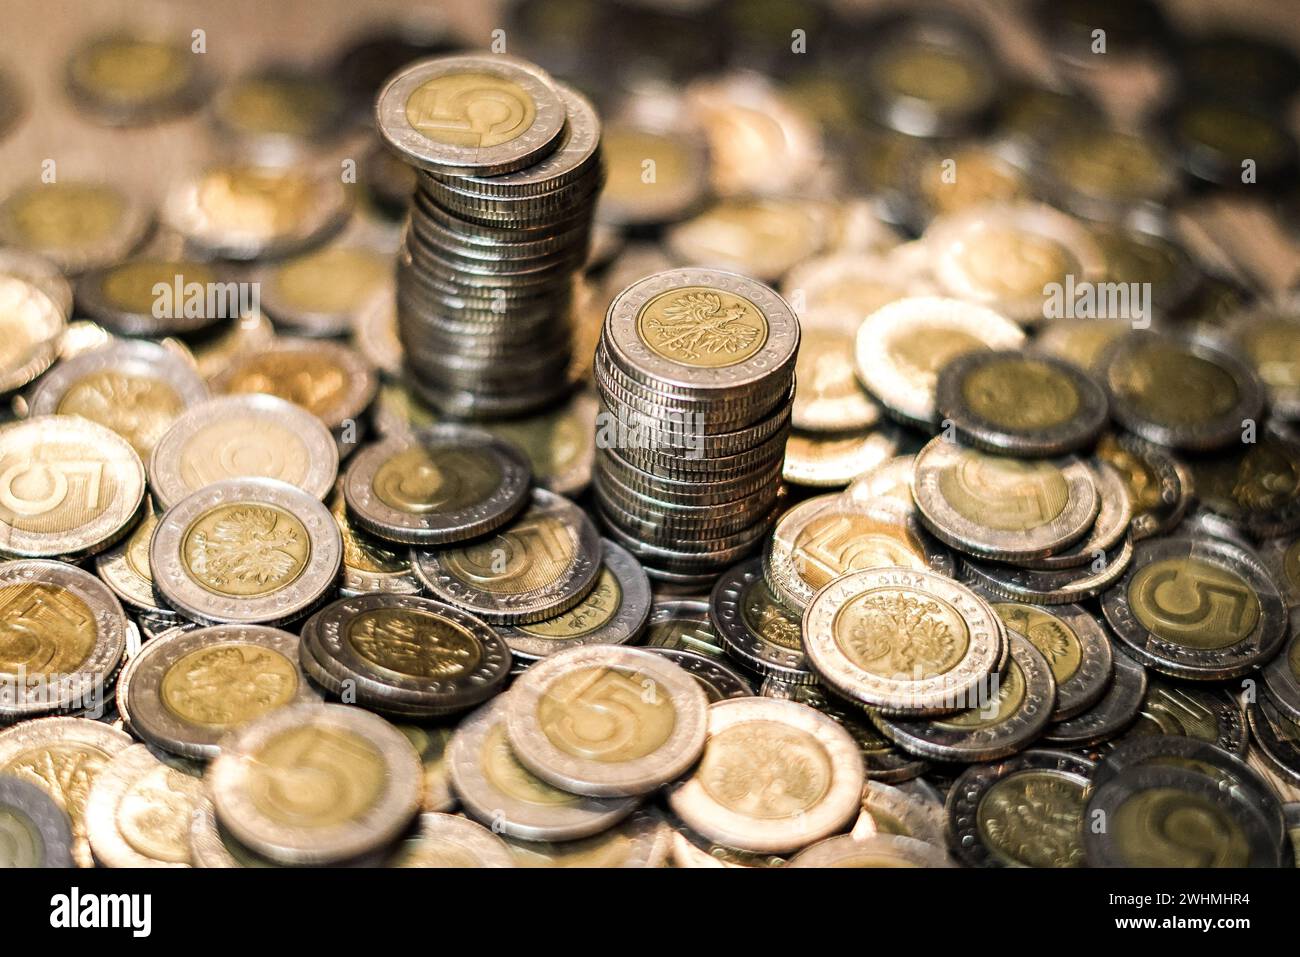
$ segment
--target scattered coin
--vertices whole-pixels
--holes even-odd
[[[391,260],[378,250],[355,244],[333,244],[263,268],[254,280],[260,284],[263,305],[275,324],[288,332],[311,337],[345,336],[356,327],[362,308],[386,285],[392,282]]]
[[[1271,767],[1293,786],[1300,786],[1300,725],[1287,714],[1280,710],[1269,695],[1263,695],[1248,705],[1247,712],[1250,730],[1262,753]]]
[[[393,867],[427,867],[448,868],[485,867],[500,868],[516,866],[509,847],[493,832],[465,818],[450,814],[425,812],[418,817],[418,832],[399,846],[393,861]]]
[[[404,551],[400,554],[382,540],[359,529],[349,519],[344,498],[337,488],[328,505],[340,532],[343,549],[343,576],[339,586],[340,595],[347,597],[378,593],[418,594],[422,587],[415,575],[408,552]]]
[[[1055,605],[1076,604],[1106,593],[1129,570],[1135,551],[1132,539],[1127,537],[1110,551],[1096,555],[1089,565],[1045,571],[1001,565],[962,557],[962,577],[968,584],[1005,599],[1039,605]]]
[[[882,428],[862,431],[842,432],[807,432],[793,429],[787,440],[782,476],[788,483],[801,486],[840,488],[847,486],[853,479],[895,455],[899,448],[901,437],[894,429]]]
[[[1286,534],[1300,528],[1300,444],[1266,428],[1252,442],[1231,446],[1214,455],[1189,458],[1187,464],[1191,473],[1196,496],[1201,507],[1256,539]]]
[[[1286,647],[1262,669],[1262,675],[1272,702],[1282,711],[1296,721],[1300,721],[1300,633],[1292,627]]]
[[[808,664],[803,647],[801,618],[777,599],[764,580],[761,560],[755,559],[736,566],[719,578],[709,601],[709,615],[715,631],[731,654],[750,668],[795,684],[811,683],[817,679]]]
[[[992,606],[1008,629],[1022,635],[1042,653],[1051,668],[1057,691],[1056,705],[1051,717],[1052,722],[1060,722],[1084,712],[1100,699],[1112,680],[1113,664],[1110,641],[1103,628],[1092,615],[1077,605],[1060,605],[1047,608],[1019,603],[997,602]]]
[[[103,182],[59,178],[57,182],[41,182],[21,187],[0,203],[0,245],[12,246],[38,254],[54,263],[67,274],[74,274],[122,260],[142,242],[152,223],[152,213],[118,188]]]
[[[106,329],[119,335],[161,337],[172,335],[191,335],[209,330],[218,322],[241,321],[254,304],[252,298],[237,281],[221,275],[213,265],[194,259],[167,258],[148,254],[142,254],[87,271],[77,280],[76,291],[79,308]]]
[[[171,767],[156,758],[143,744],[135,744],[122,751],[97,775],[86,802],[85,815],[87,835],[96,861],[106,867],[187,867],[191,862],[189,833],[193,814],[202,795],[202,779]]]
[[[642,643],[649,647],[676,649],[694,652],[718,660],[725,659],[725,646],[717,633],[711,620],[711,607],[709,602],[695,599],[663,599],[653,603]]]
[[[869,779],[864,787],[861,808],[862,812],[852,831],[853,836],[865,838],[870,833],[899,835],[924,841],[938,848],[946,848],[944,807],[941,803],[908,791]]]
[[[0,778],[0,825],[6,835],[4,851],[0,858],[0,868],[70,868],[74,866],[72,830],[67,813],[40,787],[16,777],[7,775]]]
[[[1041,739],[1043,743],[1060,747],[1077,748],[1089,747],[1114,737],[1135,721],[1142,708],[1147,691],[1147,678],[1145,669],[1123,652],[1116,650],[1112,653],[1113,675],[1101,699],[1086,711],[1068,719],[1050,724]]]
[[[207,91],[208,77],[200,65],[202,59],[183,44],[154,36],[125,33],[110,33],[95,36],[74,48],[65,68],[67,92],[77,109],[110,126],[135,126],[175,117],[197,108]]]
[[[214,99],[211,112],[217,134],[224,140],[235,141],[238,150],[272,160],[292,158],[320,148],[344,126],[346,104],[332,77],[306,69],[276,65],[239,76],[223,86]]]
[[[638,810],[614,828],[590,838],[555,843],[511,840],[507,842],[514,857],[516,866],[537,868],[554,867],[579,868],[658,868],[666,865],[671,847],[671,833],[658,815]]]
[[[1186,736],[1213,744],[1222,749],[1241,756],[1246,754],[1249,738],[1245,712],[1240,702],[1225,689],[1210,687],[1198,687],[1185,683],[1173,684],[1153,676],[1149,679],[1138,717],[1124,738],[1153,734]]]
[[[0,395],[22,388],[50,367],[58,356],[60,339],[65,330],[71,302],[66,308],[35,282],[6,270],[0,261],[0,342],[5,343],[0,350]]]
[[[754,688],[745,677],[716,658],[680,648],[648,647],[648,651],[669,659],[691,674],[704,691],[710,704],[727,699],[754,696]]]
[[[576,497],[590,484],[595,454],[594,436],[599,402],[589,390],[577,393],[558,408],[529,417],[486,423],[484,429],[516,446],[531,463],[534,483],[548,490],[569,497]]]

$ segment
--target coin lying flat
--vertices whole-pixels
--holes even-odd
[[[374,593],[419,594],[421,586],[412,569],[409,553],[405,550],[400,554],[382,540],[356,527],[348,517],[345,500],[338,487],[328,504],[340,532],[343,549],[343,575],[339,587],[340,595],[350,597]]]
[[[986,682],[1003,654],[1004,627],[987,603],[965,587],[932,572],[901,568],[884,568],[841,575],[819,591],[805,612],[803,623],[805,653],[821,680],[846,698],[894,713],[949,711],[968,706],[972,694]]]
[[[76,288],[78,307],[106,329],[119,335],[161,337],[172,335],[188,335],[205,331],[220,322],[242,321],[257,305],[241,284],[224,278],[213,265],[196,259],[169,258],[156,255],[143,254],[91,270],[79,277]]]
[[[397,846],[390,866],[409,868],[469,868],[486,867],[499,868],[516,866],[509,847],[493,832],[465,818],[445,813],[426,813],[419,815],[417,832]]]
[[[595,797],[628,796],[645,793],[680,775],[699,757],[706,735],[706,694],[688,673],[667,659],[642,650],[619,647],[594,646],[566,651],[541,661],[516,681],[507,703],[506,724],[510,745],[521,763],[540,778],[562,789]]]
[[[856,332],[855,365],[859,380],[885,408],[907,423],[929,426],[936,422],[935,391],[938,373],[947,363],[964,354],[983,349],[1017,349],[1024,343],[1025,335],[1012,321],[986,308],[957,300],[932,297],[912,297],[889,303],[867,317]]]
[[[842,432],[811,432],[792,430],[787,441],[782,477],[791,484],[813,487],[842,488],[848,485],[853,479],[895,455],[899,448],[901,437],[896,430],[882,428]]]
[[[155,445],[149,461],[149,486],[159,505],[165,508],[208,485],[230,478],[266,478],[284,481],[322,500],[333,486],[338,464],[338,448],[320,420],[295,404],[270,395],[252,394],[213,398],[182,413]]]
[[[1153,675],[1149,677],[1146,691],[1136,720],[1123,738],[1151,735],[1173,735],[1190,737],[1213,744],[1225,751],[1242,756],[1246,755],[1249,743],[1246,715],[1240,701],[1226,689],[1211,686],[1199,687],[1185,683],[1174,684]]]
[[[947,809],[954,852],[965,862],[976,867],[1083,867],[1084,808],[1094,764],[1086,759],[1063,751],[1031,750],[993,764],[968,767],[957,780],[949,795]]]
[[[360,451],[349,466],[342,483],[350,515],[361,527],[389,541],[428,546],[443,545],[484,535],[506,523],[528,505],[531,470],[520,451],[483,431],[454,425],[428,427],[374,444]]]
[[[39,254],[57,265],[68,275],[121,260],[141,242],[152,223],[152,213],[115,186],[100,182],[61,178],[56,182],[41,182],[23,187],[12,193],[0,205],[0,245],[13,246]]]
[[[333,244],[263,268],[256,279],[260,284],[263,306],[276,325],[289,332],[310,336],[341,336],[351,332],[363,307],[386,284],[391,285],[392,259],[375,249],[359,245]]]
[[[807,663],[803,647],[801,619],[774,596],[763,578],[761,559],[755,559],[735,567],[718,579],[710,598],[709,613],[715,630],[731,654],[754,670],[794,683],[811,683],[817,679]]]
[[[283,863],[327,863],[345,860],[386,845],[401,833],[418,811],[423,771],[417,754],[404,736],[381,718],[350,706],[309,704],[275,709],[245,724],[228,739],[220,754],[210,765],[206,777],[219,821],[239,840],[260,853]]]
[[[1071,718],[1050,724],[1041,739],[1044,744],[1075,748],[1091,746],[1114,737],[1135,721],[1140,711],[1147,691],[1147,678],[1145,669],[1123,652],[1117,650],[1112,653],[1113,675],[1102,697],[1087,710]]]
[[[189,834],[192,817],[202,795],[202,779],[171,767],[156,758],[145,745],[137,744],[122,750],[97,776],[86,803],[85,815],[88,838],[96,860],[106,867],[188,867],[191,862]]]
[[[589,517],[565,498],[536,488],[527,509],[491,537],[444,550],[414,552],[416,573],[434,595],[465,609],[491,623],[516,624],[541,621],[564,612],[580,602],[593,587],[602,567],[600,538]]]
[[[959,356],[940,370],[936,385],[936,409],[941,420],[950,424],[961,441],[979,448],[1026,457],[1059,455],[1091,445],[1108,421],[1108,403],[1104,390],[1078,367],[1064,360],[1012,351],[980,351]]]
[[[299,638],[287,632],[259,625],[219,625],[187,631],[176,631],[149,641],[133,659],[118,687],[119,709],[128,717],[132,730],[142,739],[165,751],[192,758],[213,758],[220,752],[219,743],[225,734],[274,709],[320,698],[297,671]]]
[[[98,578],[74,566],[48,560],[19,560],[0,563],[0,720],[10,722],[50,712],[79,710],[92,707],[119,667],[126,645],[127,620],[118,601]]]
[[[654,601],[642,642],[645,646],[689,651],[720,660],[725,657],[725,648],[711,621],[710,602],[693,599],[666,599]]]
[[[778,853],[791,851],[837,831],[857,815],[865,778],[853,739],[838,724],[815,710],[794,702],[752,698],[716,702],[708,710],[708,739],[698,767],[669,793],[669,807],[693,830],[720,843],[746,851]]]
[[[70,54],[65,70],[67,92],[77,109],[100,122],[113,126],[131,126],[149,123],[188,112],[200,103],[207,89],[207,78],[199,63],[203,60],[185,45],[150,36],[114,32],[95,36],[81,44]]]
[[[66,327],[68,311],[33,280],[7,272],[0,263],[0,344],[0,395],[25,386],[48,368],[58,356],[59,341]]]
[[[42,377],[29,399],[30,415],[78,415],[107,427],[129,441],[142,460],[147,460],[154,445],[182,411],[208,398],[207,386],[191,366],[165,347],[146,342],[123,342],[84,353],[60,363]]]
[[[1008,560],[1050,555],[1080,540],[1093,525],[1100,507],[1100,498],[1090,469],[1078,459],[1022,460],[1002,457],[964,448],[939,436],[917,454],[913,487],[916,503],[926,527],[947,544],[968,553]]]
[[[272,479],[232,479],[211,484],[186,497],[162,514],[150,544],[149,556],[157,590],[168,604],[191,619],[209,623],[272,624],[291,620],[305,613],[332,589],[341,566],[342,544],[338,528],[328,510],[316,499],[299,489]]]
[[[797,389],[792,410],[792,422],[798,428],[813,431],[838,431],[869,428],[879,420],[880,408],[858,382],[854,373],[852,336],[848,332],[813,327],[803,331],[796,368]]]
[[[829,838],[807,848],[789,860],[786,866],[800,868],[810,867],[815,868],[839,867],[846,868],[923,868],[952,867],[943,849],[927,842],[904,836],[888,834],[877,834],[859,839],[847,834]]]
[[[0,427],[0,553],[12,556],[72,558],[92,554],[112,545],[126,531],[137,515],[144,497],[144,471],[139,458],[128,442],[107,428],[75,415],[39,416]]]
[[[0,775],[0,834],[4,834],[3,851],[0,855],[0,868],[73,868],[73,837],[68,815],[42,788],[19,778]]]
[[[1092,563],[1114,549],[1129,533],[1133,511],[1127,484],[1119,471],[1102,459],[1092,459],[1089,464],[1101,503],[1092,528],[1073,545],[1048,556],[1020,560],[1018,564],[1027,569],[1049,571],[1073,568]]]
[[[558,789],[534,776],[516,760],[505,735],[505,699],[498,698],[467,718],[459,726],[449,748],[448,758],[452,785],[470,814],[491,824],[495,831],[526,840],[574,840],[604,831],[631,813],[638,803],[636,798],[600,798],[584,797]]]
[[[1132,564],[1120,583],[1104,595],[1101,606],[1114,633],[1139,660],[1158,671],[1182,678],[1217,680],[1238,676],[1274,657],[1286,639],[1286,606],[1266,569],[1253,554],[1231,543],[1206,537],[1190,538],[1151,539],[1139,544]]]
[[[1214,455],[1198,456],[1188,462],[1198,503],[1205,510],[1251,536],[1261,538],[1281,535],[1300,529],[1300,444],[1271,429],[1264,429],[1252,442],[1233,445]]]
[[[1050,721],[1059,722],[1084,712],[1101,698],[1112,679],[1113,659],[1110,641],[1102,627],[1092,615],[1077,605],[1060,605],[1047,608],[1020,603],[996,602],[993,607],[1008,629],[1017,632],[1029,640],[1047,660],[1056,683],[1057,699]]]

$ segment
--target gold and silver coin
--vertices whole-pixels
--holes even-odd
[[[492,831],[466,818],[451,814],[426,812],[419,815],[416,833],[399,843],[389,862],[390,866],[406,868],[501,868],[517,866],[508,845]]]
[[[273,710],[243,725],[228,740],[205,777],[220,823],[245,845],[274,860],[289,864],[325,864],[347,860],[384,846],[397,838],[417,814],[423,773],[418,755],[405,737],[383,719],[357,708],[341,705],[304,704]]]
[[[1002,457],[959,446],[941,436],[928,443],[916,457],[913,491],[922,522],[941,540],[965,553],[1011,561],[1051,555],[1075,543],[1092,528],[1100,507],[1100,497],[1090,468],[1077,458],[1026,460]]]
[[[865,778],[857,748],[849,734],[834,721],[805,705],[759,697],[718,702],[708,708],[708,738],[698,767],[669,793],[669,807],[691,829],[722,844],[751,852],[782,853],[792,851],[839,831],[858,814]]]
[[[456,425],[437,425],[390,438],[361,450],[350,464],[341,483],[351,519],[366,530],[389,541],[436,547],[482,536],[507,523],[528,504],[531,473],[527,460],[515,447],[483,431]]]
[[[392,283],[392,260],[377,249],[355,244],[333,244],[263,268],[254,281],[260,283],[262,305],[275,324],[287,332],[312,337],[344,336],[353,331],[359,315],[370,299]]]
[[[330,139],[346,127],[346,103],[338,86],[327,78],[307,68],[274,64],[242,75],[223,85],[212,102],[211,117],[217,135],[224,142],[233,142],[237,153],[261,156],[270,160],[290,158],[328,147]]]
[[[1114,668],[1110,641],[1104,629],[1094,616],[1077,605],[1062,605],[1043,607],[1014,602],[994,602],[993,607],[1008,629],[1023,636],[1040,651],[1050,666],[1057,688],[1056,705],[1051,717],[1052,722],[1060,722],[1084,712],[1098,702],[1111,682]]]
[[[842,574],[820,590],[805,611],[803,624],[805,653],[821,681],[847,699],[896,715],[948,712],[968,707],[980,690],[986,688],[1003,655],[1006,638],[1005,626],[987,603],[964,586],[932,572],[905,568],[883,568]]]
[[[785,866],[797,868],[939,868],[952,866],[945,850],[930,843],[909,837],[889,834],[876,834],[859,839],[849,834],[831,837],[812,845],[790,859]]]
[[[1221,749],[1240,756],[1247,756],[1250,738],[1243,702],[1227,688],[1208,685],[1202,687],[1184,682],[1174,683],[1150,673],[1137,718],[1122,738],[1152,735],[1172,735],[1190,737],[1213,744]]]
[[[42,788],[13,776],[0,777],[0,832],[5,835],[4,849],[0,854],[0,868],[70,868],[74,866],[72,830],[68,815]]]
[[[117,187],[104,182],[59,178],[57,182],[40,182],[21,187],[0,202],[0,245],[11,246],[38,254],[54,263],[68,275],[122,260],[143,241],[153,221],[152,213]]]
[[[319,501],[298,488],[272,479],[230,479],[206,486],[168,509],[159,520],[150,544],[149,556],[156,589],[169,606],[187,617],[205,623],[272,624],[294,620],[307,612],[330,592],[341,568],[342,548],[340,532],[329,511]]]
[[[65,82],[68,95],[78,111],[109,126],[133,126],[151,123],[181,115],[197,107],[208,90],[208,79],[200,57],[186,44],[147,34],[112,32],[94,36],[81,44],[70,54],[65,69]]]
[[[207,386],[192,366],[165,347],[144,341],[120,341],[61,362],[41,377],[31,395],[28,406],[31,415],[78,415],[111,429],[129,442],[143,461],[148,459],[153,447],[182,411],[208,398]]]
[[[1006,600],[1039,605],[1062,605],[1080,603],[1104,594],[1128,571],[1136,551],[1131,538],[1127,537],[1109,551],[1095,553],[1089,564],[1049,570],[1040,570],[963,557],[961,564],[962,580],[990,594]]]
[[[509,743],[519,761],[539,778],[565,790],[594,797],[620,797],[647,793],[685,772],[698,758],[705,744],[707,697],[693,677],[673,662],[644,650],[610,646],[571,649],[537,663],[514,683],[507,703],[506,724]]]
[[[1049,725],[1041,740],[1043,744],[1067,748],[1080,748],[1093,746],[1118,735],[1137,719],[1147,693],[1147,677],[1145,668],[1122,651],[1113,650],[1113,676],[1102,697],[1089,709],[1071,718]]]
[[[734,698],[755,696],[754,688],[750,681],[719,658],[679,648],[659,647],[646,647],[650,652],[667,658],[691,674],[704,691],[710,704],[719,701]]]
[[[1013,321],[987,308],[958,300],[933,297],[912,297],[891,302],[865,318],[857,332],[855,343],[855,366],[859,380],[887,410],[906,423],[928,427],[936,424],[935,391],[939,370],[959,356],[979,350],[1008,350],[1021,348],[1026,336]]]
[[[246,322],[244,311],[252,305],[242,293],[242,285],[221,274],[214,265],[191,258],[173,258],[144,254],[88,271],[78,279],[76,290],[78,307],[104,328],[119,335],[160,337],[172,335],[190,335],[205,331],[220,322]]]
[[[755,559],[736,566],[720,577],[712,592],[709,604],[709,614],[715,631],[731,654],[753,670],[796,684],[810,684],[817,679],[807,662],[803,646],[801,618],[774,595],[764,579],[761,560]]]
[[[135,744],[118,754],[97,776],[87,799],[85,812],[87,835],[96,861],[106,867],[186,867],[191,865],[190,832],[192,819],[202,795],[203,784],[200,777],[186,773],[161,761],[143,744]]]
[[[33,280],[13,274],[0,261],[0,344],[0,395],[23,388],[52,365],[59,354],[59,343],[66,326],[70,305],[66,308]]]
[[[455,792],[470,814],[492,826],[494,831],[525,840],[562,841],[580,839],[606,830],[630,814],[637,807],[637,798],[589,798],[561,790],[536,777],[516,759],[506,736],[505,717],[508,698],[498,698],[464,720],[458,727],[448,750],[449,773]]]
[[[299,637],[287,632],[259,625],[219,625],[187,631],[175,631],[147,642],[130,663],[118,686],[119,709],[136,735],[159,749],[189,758],[209,759],[220,753],[219,741],[229,732],[276,708],[320,699],[298,670]]]
[[[414,573],[409,551],[392,545],[357,528],[349,518],[343,494],[337,488],[328,506],[340,530],[343,550],[343,569],[339,589],[340,596],[350,597],[375,593],[418,594],[422,587]]]
[[[15,557],[57,557],[66,559],[93,554],[110,546],[128,530],[138,514],[144,498],[144,470],[139,457],[126,440],[104,426],[74,415],[38,416],[0,427],[0,554]]]
[[[1110,553],[1130,532],[1133,509],[1128,483],[1119,471],[1104,460],[1095,457],[1089,463],[1101,503],[1094,524],[1087,534],[1070,547],[1046,556],[1019,560],[1018,564],[1027,569],[1048,571],[1073,568],[1093,563]]]
[[[0,563],[0,721],[9,722],[51,712],[92,710],[110,684],[124,656],[128,622],[117,599],[98,578],[72,565],[50,560],[19,560]]]
[[[594,586],[602,567],[601,539],[590,519],[577,506],[558,495],[535,488],[529,505],[522,513],[491,536],[441,550],[421,550],[414,553],[415,569],[421,580],[432,594],[494,624],[524,624],[549,619],[579,604]]]
[[[183,412],[156,443],[149,461],[149,489],[160,506],[166,507],[215,482],[243,478],[268,478],[291,484],[322,500],[334,485],[338,464],[338,449],[326,426],[316,417],[297,405],[271,395],[250,394],[212,398]]]

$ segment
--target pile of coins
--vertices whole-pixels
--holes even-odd
[[[720,571],[755,549],[772,525],[784,493],[780,478],[790,420],[799,330],[794,314],[775,292],[754,280],[713,270],[681,269],[651,275],[625,289],[610,303],[596,351],[595,376],[603,408],[597,419],[596,504],[612,535],[637,556],[656,580],[685,587],[709,585]]]
[[[419,62],[391,79],[378,99],[379,129],[389,144],[419,172],[398,262],[398,327],[415,390],[435,407],[458,416],[488,418],[521,414],[550,406],[571,389],[573,276],[586,262],[596,200],[603,180],[599,116],[586,98],[531,65],[501,57],[458,56]]]

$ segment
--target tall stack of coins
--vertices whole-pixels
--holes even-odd
[[[596,383],[603,405],[597,424],[597,467],[593,478],[597,508],[613,538],[635,554],[655,579],[682,586],[703,586],[750,551],[766,536],[784,495],[781,474],[790,419],[800,326],[788,306],[774,291],[757,281],[716,270],[688,268],[657,273],[626,288],[609,306],[595,358]]]
[[[421,61],[392,78],[380,95],[377,108],[382,135],[420,173],[398,262],[398,323],[408,367],[417,393],[437,407],[454,415],[483,418],[520,414],[548,406],[568,391],[572,341],[570,322],[574,273],[586,261],[595,202],[603,181],[599,119],[587,99],[527,63],[499,56],[453,56]]]

